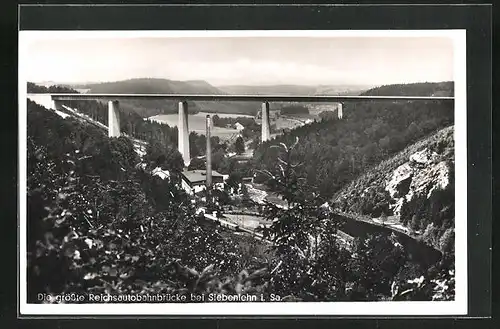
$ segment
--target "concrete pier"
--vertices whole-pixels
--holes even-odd
[[[269,103],[267,102],[263,102],[262,105],[261,109],[262,123],[262,142],[268,141],[270,138],[270,121],[269,116],[270,118],[269,109]]]
[[[190,157],[189,136],[188,113],[188,106],[187,102],[183,101],[178,103],[178,111],[179,109],[178,118],[179,122],[178,123],[178,149],[181,154],[183,158],[185,167],[188,167],[190,163]]]
[[[55,110],[59,110],[61,106],[61,101],[56,100],[52,99],[51,102],[51,108]]]
[[[343,113],[343,105],[342,103],[338,103],[337,110],[338,115],[338,119],[342,119]]]
[[[108,137],[120,137],[121,134],[120,129],[119,102],[117,101],[109,101],[108,104]]]
[[[206,186],[208,190],[212,184],[212,162],[211,141],[211,119],[210,115],[207,115],[206,118]]]

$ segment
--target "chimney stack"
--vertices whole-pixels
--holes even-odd
[[[209,189],[212,184],[212,162],[211,141],[211,120],[210,115],[207,115],[206,118],[206,184],[207,190]]]

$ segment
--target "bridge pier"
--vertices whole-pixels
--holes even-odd
[[[119,102],[117,101],[109,101],[108,104],[108,137],[120,137],[121,134],[120,129]]]
[[[178,115],[179,119],[178,126],[178,149],[181,154],[184,161],[185,167],[188,167],[190,163],[189,133],[188,118],[188,105],[186,101],[183,101],[178,103],[178,111],[179,111]]]
[[[55,110],[58,110],[61,106],[61,102],[57,100],[52,99],[51,102],[51,108]]]
[[[262,142],[268,141],[270,139],[270,135],[269,108],[269,103],[267,102],[263,102],[262,105],[261,109],[262,121],[262,136],[261,138]]]
[[[337,110],[338,115],[338,119],[342,119],[343,115],[343,105],[342,103],[338,103]]]

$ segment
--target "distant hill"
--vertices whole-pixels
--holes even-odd
[[[374,87],[370,85],[321,85],[316,88],[315,95],[350,95],[354,96],[359,95],[363,92]]]
[[[193,93],[210,94],[224,94],[223,92],[204,81],[180,81],[164,79],[142,78],[133,79],[118,81],[84,85],[84,88],[90,89],[92,93],[171,93],[175,94],[184,93],[189,94]]]
[[[226,93],[202,80],[180,81],[164,79],[142,78],[119,81],[74,86],[83,89],[89,89],[87,93],[160,93],[183,94],[213,94],[220,95]],[[253,115],[258,111],[260,104],[249,102],[197,102],[190,102],[190,110],[193,112],[203,111],[204,112],[213,112],[247,114]],[[142,100],[129,100],[121,102],[128,108],[132,108],[143,117],[148,117],[159,114],[177,113],[178,109],[178,102],[169,100]]]
[[[267,95],[275,94],[282,95],[357,95],[363,91],[367,90],[371,86],[353,85],[319,85],[315,86],[297,85],[267,85],[261,86],[239,85],[227,85],[225,86],[218,86],[218,89],[229,94],[244,94]]]
[[[289,85],[265,85],[261,86],[241,85],[227,85],[225,86],[218,86],[218,88],[228,94],[259,95],[270,95],[274,94],[283,95],[313,95],[316,90],[316,86]]]
[[[422,83],[400,84],[386,85],[370,89],[362,93],[361,95],[368,96],[438,96],[454,96],[454,82],[450,81],[443,82],[429,83],[430,82]]]

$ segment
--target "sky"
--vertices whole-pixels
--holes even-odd
[[[204,80],[216,86],[225,85],[261,85],[284,84],[315,85],[379,85],[396,83],[429,82],[453,80],[453,39],[444,37],[209,37],[178,37],[90,38],[46,37],[41,39],[31,38],[22,44],[25,53],[21,60],[27,80],[34,82],[78,83],[115,81],[136,78],[162,78],[174,80]]]

